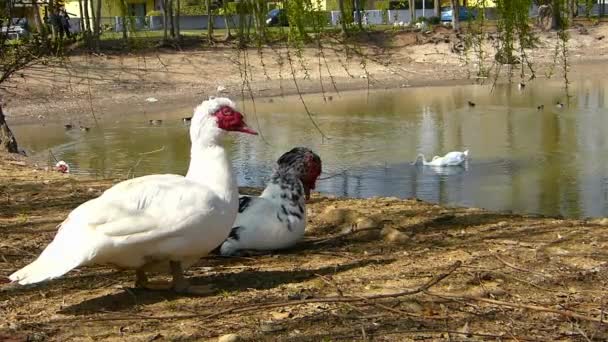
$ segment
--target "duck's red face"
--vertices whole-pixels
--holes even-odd
[[[257,135],[258,133],[249,127],[245,123],[243,115],[239,112],[228,106],[222,106],[213,114],[217,119],[218,127],[224,130],[228,131],[232,131],[241,132],[249,134]]]
[[[306,199],[309,200],[310,198],[310,192],[316,188],[316,182],[322,171],[321,159],[311,154],[307,154],[305,157],[305,165],[307,165],[307,173],[302,180],[304,187]]]
[[[62,173],[67,173],[69,172],[69,168],[66,164],[60,163],[59,163],[55,166],[55,170]]]

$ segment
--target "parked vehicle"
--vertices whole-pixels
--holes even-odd
[[[17,39],[29,36],[29,32],[27,28],[27,20],[24,18],[13,18],[10,23],[10,25],[6,26],[6,23],[2,22],[0,25],[0,34],[6,35],[8,39]]]
[[[475,11],[471,11],[467,8],[462,6],[459,9],[459,17],[460,21],[465,21],[476,18],[476,14]],[[441,10],[441,21],[444,22],[451,22],[452,20],[452,8],[450,7],[443,7]]]
[[[288,22],[287,15],[286,11],[283,9],[273,9],[268,13],[266,21],[266,25],[269,26],[288,26]]]

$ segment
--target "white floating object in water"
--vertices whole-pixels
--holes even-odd
[[[69,165],[64,161],[62,160],[55,165],[55,170],[62,173],[69,173],[70,171]]]
[[[158,99],[153,97],[149,97],[145,99],[146,102],[153,103],[158,102]]]
[[[421,164],[427,166],[435,166],[440,167],[453,166],[457,166],[461,165],[465,163],[469,157],[469,151],[465,150],[464,152],[455,151],[447,153],[445,156],[434,156],[430,162],[426,160],[425,156],[423,154],[419,154],[413,164],[417,165]]]
[[[217,92],[218,94],[221,93],[225,92],[227,90],[225,86],[219,85],[217,88]]]

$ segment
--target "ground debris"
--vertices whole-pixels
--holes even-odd
[[[493,213],[479,209],[447,208],[421,201],[379,198],[369,200],[326,198],[315,195],[308,207],[310,220],[306,240],[291,250],[269,255],[257,255],[240,258],[206,258],[189,270],[196,282],[214,284],[219,293],[204,297],[188,297],[132,289],[132,274],[103,267],[82,268],[60,279],[37,286],[0,291],[0,337],[41,336],[46,340],[139,340],[184,338],[213,341],[231,331],[248,340],[353,340],[382,338],[388,341],[419,339],[485,340],[515,338],[519,340],[604,339],[607,335],[606,326],[602,323],[608,278],[605,248],[608,244],[608,232],[600,221],[557,220],[543,217]],[[92,180],[0,163],[0,188],[3,195],[0,199],[0,272],[4,277],[35,258],[56,233],[56,227],[72,209],[111,185],[113,180]],[[389,243],[382,237],[388,234],[399,235],[398,243]],[[259,194],[259,189],[243,189],[246,193]]]

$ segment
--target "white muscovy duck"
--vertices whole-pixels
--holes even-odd
[[[136,269],[136,286],[153,288],[145,272],[165,272],[169,270],[173,278],[172,283],[159,288],[171,288],[177,292],[198,293],[183,276],[183,269],[190,266],[224,241],[229,234],[238,211],[238,190],[229,157],[221,144],[222,137],[229,131],[258,134],[246,125],[242,114],[235,110],[235,104],[227,98],[215,98],[204,102],[196,108],[190,129],[191,145],[191,156],[190,165],[186,176],[169,174],[144,176],[122,182],[105,191],[100,197],[85,202],[72,211],[60,225],[56,236],[35,261],[9,276],[10,280],[23,285],[36,283],[60,277],[74,268],[84,265],[109,264],[120,269]]]
[[[310,199],[310,190],[315,188],[316,181],[322,171],[321,158],[308,148],[296,147],[282,155],[277,161],[277,165],[266,188],[259,197],[249,196],[239,196],[239,212],[229,236],[220,247],[220,254],[226,256],[235,254],[240,250],[248,250],[267,251],[287,248],[295,244],[304,234],[306,223],[306,215],[305,200]]]
[[[428,162],[423,154],[419,154],[413,164],[417,165],[421,163],[426,166],[437,166],[441,167],[450,166],[458,166],[463,164],[468,158],[468,149],[463,152],[455,151],[448,153],[442,157],[438,156],[434,156],[432,160]]]

